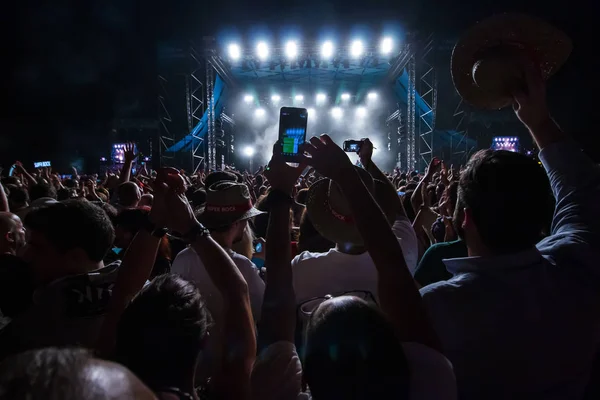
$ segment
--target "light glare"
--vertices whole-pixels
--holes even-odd
[[[255,153],[255,149],[254,148],[250,146],[246,146],[243,150],[244,155],[248,157],[252,157]]]
[[[281,99],[282,98],[278,95],[276,94],[271,96],[271,100],[275,103],[279,102]]]
[[[367,96],[367,97],[369,100],[373,100],[377,99],[378,96],[376,92],[369,92]]]
[[[307,115],[311,117],[312,118],[314,118],[316,115],[315,109],[313,108],[308,108],[307,111]]]
[[[296,101],[303,101],[304,98],[303,95],[296,95],[295,98]]]
[[[258,117],[263,117],[265,114],[265,110],[261,108],[259,108],[255,110],[255,116]]]
[[[291,59],[296,58],[298,54],[298,47],[296,42],[292,41],[288,41],[286,44],[285,48],[286,56]]]
[[[367,110],[363,107],[358,107],[356,110],[356,116],[360,118],[362,118],[366,117],[367,114]]]
[[[339,119],[343,117],[343,111],[342,109],[338,107],[334,107],[331,111],[332,116],[336,119]]]
[[[363,52],[363,44],[360,40],[356,40],[352,42],[351,47],[351,55],[354,57],[359,57]]]
[[[324,59],[328,59],[333,56],[334,47],[332,42],[331,41],[327,41],[323,43],[321,51],[321,54]]]
[[[247,103],[249,103],[253,101],[253,96],[251,95],[245,95],[244,97],[244,101]]]
[[[257,45],[257,53],[258,57],[260,60],[264,60],[268,58],[269,52],[268,45],[264,42],[259,42]]]
[[[230,58],[234,60],[238,60],[241,56],[241,50],[239,45],[235,44],[230,44],[228,47],[228,51]]]
[[[345,101],[348,101],[350,98],[351,97],[349,93],[344,93],[341,95],[341,99]]]
[[[388,54],[392,52],[393,48],[393,41],[391,38],[387,37],[381,41],[381,52],[384,54]]]
[[[324,93],[320,93],[316,95],[316,100],[318,104],[323,103],[326,101],[326,95]]]

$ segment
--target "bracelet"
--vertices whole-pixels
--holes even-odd
[[[196,222],[196,224],[192,227],[190,231],[183,235],[182,239],[187,243],[189,244],[193,242],[199,237],[211,236],[210,235],[210,231],[205,226],[198,222]]]
[[[143,227],[143,229],[152,235],[153,237],[160,238],[164,237],[167,233],[168,232],[168,228],[162,227],[158,227],[153,223],[149,220],[147,220]]]

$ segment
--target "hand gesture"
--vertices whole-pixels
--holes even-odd
[[[530,60],[523,60],[523,64],[525,80],[525,87],[516,90],[512,93],[514,100],[513,106],[515,113],[521,122],[529,129],[535,129],[550,118],[546,102],[546,89],[544,80],[539,66]]]
[[[368,138],[364,138],[363,140],[362,138],[362,143],[358,152],[359,157],[361,164],[365,167],[367,167],[371,162],[374,147],[373,146],[372,142]]]
[[[440,175],[441,183],[445,186],[443,187],[448,187],[449,183],[450,183],[448,175],[448,171],[444,162],[442,160],[441,165]]]
[[[428,166],[427,170],[426,175],[429,179],[430,180],[437,171],[441,165],[441,161],[436,157],[433,157]]]
[[[154,191],[154,200],[149,217],[151,222],[158,226],[165,226],[172,230],[182,234],[188,233],[197,222],[192,209],[184,194],[185,190],[185,183],[183,179],[176,169],[172,168],[164,168],[158,171],[157,177],[152,186]]]
[[[300,175],[306,166],[301,164],[296,167],[293,167],[287,164],[281,153],[281,144],[278,140],[273,147],[273,155],[264,173],[267,180],[273,189],[280,190],[291,196],[296,183]]]
[[[135,149],[135,144],[131,142],[129,142],[125,144],[124,155],[124,160],[127,164],[127,162],[132,163],[135,159],[139,154],[139,152],[136,154],[134,153]]]
[[[344,151],[337,145],[336,145],[328,135],[324,134],[319,137],[312,137],[308,143],[307,141],[301,149],[311,157],[301,156],[302,162],[312,166],[320,174],[330,178],[335,181],[339,181],[345,172],[353,169],[352,163]]]

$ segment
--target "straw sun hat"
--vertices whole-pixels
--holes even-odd
[[[349,244],[360,246],[364,244],[361,236],[355,225],[353,217],[348,203],[344,195],[338,185],[330,179],[321,179],[313,184],[309,189],[306,201],[306,209],[311,222],[317,231],[324,237],[332,242]],[[355,167],[363,183],[371,193],[372,195],[377,196],[381,189],[378,185],[386,185],[383,182],[374,180],[368,172],[362,168]],[[386,217],[391,224],[394,219],[394,215],[385,209]]]
[[[572,44],[569,38],[561,31],[546,22],[536,18],[520,14],[500,14],[484,20],[472,27],[460,38],[453,51],[451,62],[452,79],[458,92],[465,101],[475,107],[485,109],[500,109],[513,103],[512,91],[516,89],[522,89],[524,84],[523,60],[531,61],[538,65],[545,80],[558,71],[568,58],[572,49]]]

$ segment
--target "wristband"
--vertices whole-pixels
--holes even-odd
[[[185,242],[189,244],[196,240],[199,237],[210,236],[210,232],[205,226],[198,222],[181,238],[185,241]]]
[[[143,227],[143,229],[155,237],[160,238],[164,237],[167,233],[168,229],[164,227],[158,227],[153,223],[149,220],[147,220]]]

